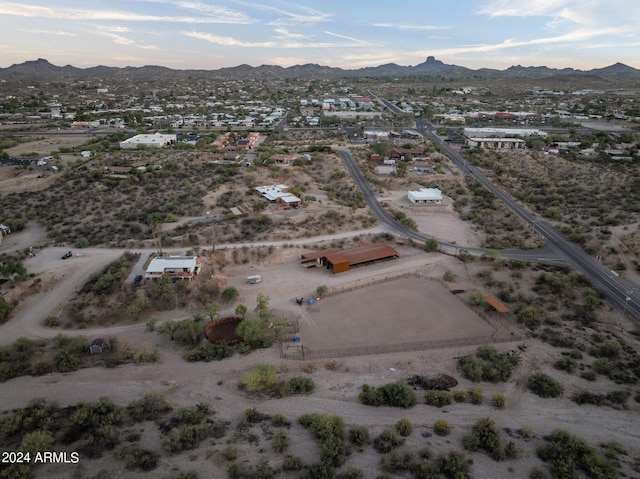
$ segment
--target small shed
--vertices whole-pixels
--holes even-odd
[[[103,345],[104,341],[100,338],[95,338],[92,342],[89,348],[90,355],[91,354],[103,353]]]

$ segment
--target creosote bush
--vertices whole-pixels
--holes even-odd
[[[407,419],[402,419],[397,422],[395,426],[396,430],[401,436],[405,437],[410,436],[413,430],[413,426],[411,422]]]
[[[425,403],[439,408],[445,406],[452,404],[452,394],[446,391],[434,390],[429,390],[425,392]]]
[[[531,375],[527,381],[527,388],[542,398],[552,398],[560,396],[563,392],[563,387],[557,380],[543,373],[535,373]]]
[[[508,380],[513,370],[519,364],[519,358],[505,353],[500,353],[490,344],[485,346],[481,346],[477,349],[475,357],[469,356],[461,358],[458,362],[458,369],[465,378],[475,382],[483,381],[496,382]]]
[[[434,431],[437,435],[442,436],[446,436],[450,433],[451,429],[449,422],[443,419],[439,419],[434,422]]]
[[[407,385],[404,381],[401,380],[396,382],[381,386],[377,388],[372,387],[366,384],[362,385],[362,390],[359,396],[360,401],[364,404],[374,406],[387,406],[407,408],[414,406],[416,402],[415,394],[412,388]]]

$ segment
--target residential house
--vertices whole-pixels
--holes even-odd
[[[254,188],[263,195],[261,196],[266,199],[269,203],[277,205],[284,208],[284,209],[297,208],[302,204],[302,200],[288,191],[288,186],[281,184],[279,185],[261,186]]]
[[[146,278],[151,279],[157,279],[163,276],[179,279],[186,279],[191,280],[201,271],[201,263],[197,263],[198,256],[160,256],[152,259],[146,270]]]

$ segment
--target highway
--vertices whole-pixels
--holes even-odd
[[[560,232],[549,223],[543,220],[522,206],[508,194],[492,182],[477,168],[472,165],[456,150],[435,134],[435,128],[427,120],[416,120],[416,130],[441,148],[465,175],[469,174],[503,202],[506,206],[539,234],[547,240],[545,247],[536,250],[520,251],[513,250],[500,252],[502,257],[537,261],[564,263],[588,277],[596,289],[605,295],[610,302],[636,321],[640,321],[640,286],[627,280],[622,279],[571,242]],[[427,237],[408,229],[391,217],[378,202],[373,191],[364,178],[346,149],[336,149],[340,155],[343,163],[364,195],[368,205],[379,220],[401,234],[420,242],[426,241]],[[402,110],[392,103],[375,95],[371,90],[365,90],[366,94],[383,105],[395,114],[403,114]],[[441,250],[446,253],[456,254],[460,247],[441,243]],[[469,248],[470,253],[479,254],[482,250]]]
[[[443,149],[450,158],[465,174],[469,174],[478,181],[488,190],[499,198],[506,206],[539,234],[546,238],[548,245],[558,252],[564,261],[575,270],[584,274],[590,279],[596,289],[603,293],[614,305],[626,310],[626,314],[636,320],[640,322],[640,305],[638,296],[640,289],[637,285],[630,282],[621,280],[618,276],[571,242],[560,232],[549,223],[541,219],[522,206],[509,195],[493,183],[477,168],[467,162],[458,151],[453,148],[435,134],[433,126],[426,121],[417,121],[417,130]]]

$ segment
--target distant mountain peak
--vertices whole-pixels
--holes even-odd
[[[0,69],[0,78],[26,79],[30,81],[39,79],[66,78],[75,78],[79,79],[108,76],[126,72],[126,76],[136,75],[136,78],[146,80],[159,75],[195,75],[216,74],[228,77],[253,74],[257,77],[321,77],[332,78],[354,76],[371,76],[375,77],[417,75],[433,75],[450,78],[498,78],[503,77],[538,78],[559,75],[585,75],[618,78],[640,78],[640,70],[619,62],[603,68],[585,71],[568,68],[559,69],[542,66],[529,66],[515,65],[503,70],[485,68],[474,70],[465,67],[443,63],[430,54],[424,62],[413,66],[401,66],[394,63],[351,70],[309,63],[302,65],[295,65],[287,68],[275,65],[264,65],[253,67],[247,64],[213,70],[176,70],[159,66],[127,67],[123,68],[100,66],[88,68],[79,68],[68,65],[63,67],[52,65],[45,57]]]

